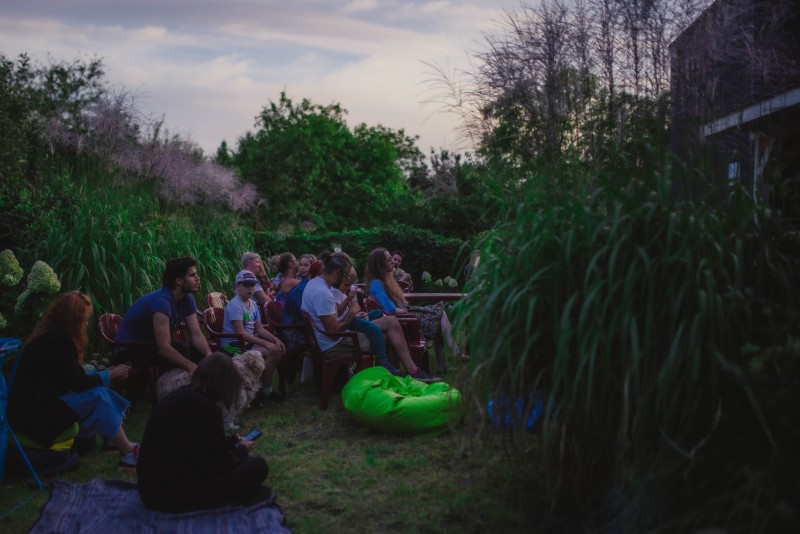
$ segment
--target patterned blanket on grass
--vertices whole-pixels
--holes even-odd
[[[257,532],[290,533],[289,529],[283,526],[284,516],[274,502],[267,501],[248,506],[228,506],[217,509],[176,514],[153,511],[145,508],[139,497],[135,484],[125,481],[96,479],[89,482],[76,484],[53,480],[52,496],[43,509],[41,517],[30,532],[35,533],[99,533],[120,532],[153,533],[159,532],[182,533]]]

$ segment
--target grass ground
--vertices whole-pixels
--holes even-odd
[[[344,411],[340,397],[334,396],[328,411],[322,412],[312,384],[290,384],[286,403],[246,411],[240,418],[242,435],[252,427],[263,429],[264,436],[255,443],[254,452],[266,458],[270,467],[269,483],[277,495],[289,527],[299,533],[334,532],[473,532],[481,531],[532,532],[535,524],[534,512],[542,508],[535,476],[506,455],[505,438],[495,431],[483,432],[480,439],[462,427],[435,434],[396,436],[373,431],[356,423]],[[0,485],[0,532],[26,532],[36,521],[47,496],[30,489],[21,481],[3,481]],[[60,478],[75,482],[101,477],[135,480],[135,476],[116,471],[117,457],[101,454],[99,443],[96,450],[81,459],[81,468]],[[151,407],[141,403],[126,419],[126,428],[132,439],[140,439]],[[451,362],[454,367],[444,378],[457,387],[463,379],[457,362]]]

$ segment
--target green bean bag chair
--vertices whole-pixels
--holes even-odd
[[[361,423],[375,429],[389,432],[402,433],[424,432],[444,427],[460,416],[463,406],[461,392],[445,383],[426,384],[409,377],[395,377],[380,365],[360,371],[354,375],[342,390],[342,397],[345,408],[352,417]]]

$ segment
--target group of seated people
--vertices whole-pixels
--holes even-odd
[[[155,406],[140,444],[131,442],[121,424],[130,402],[108,386],[127,379],[131,369],[143,365],[136,350],[123,348],[117,355],[118,364],[96,374],[86,374],[83,365],[93,307],[91,297],[77,290],[57,296],[27,341],[18,370],[9,392],[8,418],[12,428],[46,448],[77,422],[80,434],[98,434],[119,451],[119,468],[137,473],[140,496],[149,508],[176,512],[214,507],[227,502],[239,502],[268,494],[266,460],[248,455],[252,443],[238,436],[226,436],[222,418],[222,406],[231,407],[239,393],[241,378],[228,353],[213,352],[199,325],[195,298],[200,282],[194,258],[184,257],[166,262],[162,288],[140,297],[124,315],[116,341],[141,343],[157,359],[160,366],[185,369],[191,376],[190,384],[171,393]],[[394,274],[395,264],[386,248],[370,252],[366,266],[366,292],[378,302],[384,311],[368,314],[358,306],[355,267],[345,253],[323,253],[318,259],[307,254],[298,262],[290,252],[278,256],[278,276],[270,282],[258,253],[246,252],[242,258],[242,269],[234,279],[235,295],[225,308],[225,331],[240,334],[247,347],[260,351],[266,363],[262,381],[262,395],[269,400],[282,400],[282,396],[272,389],[272,373],[286,352],[286,344],[261,325],[262,305],[272,298],[284,303],[285,318],[290,322],[303,322],[302,310],[308,313],[316,327],[315,336],[325,359],[352,353],[349,339],[326,337],[325,332],[358,331],[361,348],[375,356],[376,363],[396,375],[403,374],[389,360],[387,351],[392,349],[410,376],[426,382],[439,381],[414,365],[401,325],[393,314],[408,307]],[[441,305],[409,310],[418,317],[423,336],[443,335],[450,341],[450,323]],[[188,342],[174,336],[179,327],[188,330]],[[289,335],[285,343],[300,342]]]

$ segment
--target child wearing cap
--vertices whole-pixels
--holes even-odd
[[[241,336],[247,347],[239,348],[235,346],[236,341],[223,338],[222,345],[225,350],[232,353],[238,353],[241,349],[261,351],[265,361],[265,369],[261,377],[262,385],[261,391],[264,399],[278,402],[284,400],[284,396],[280,393],[272,390],[272,383],[273,373],[286,351],[285,345],[265,328],[261,322],[259,308],[253,297],[257,280],[255,274],[247,270],[242,270],[237,275],[235,281],[235,289],[236,295],[225,307],[223,332],[228,333],[234,333]]]

